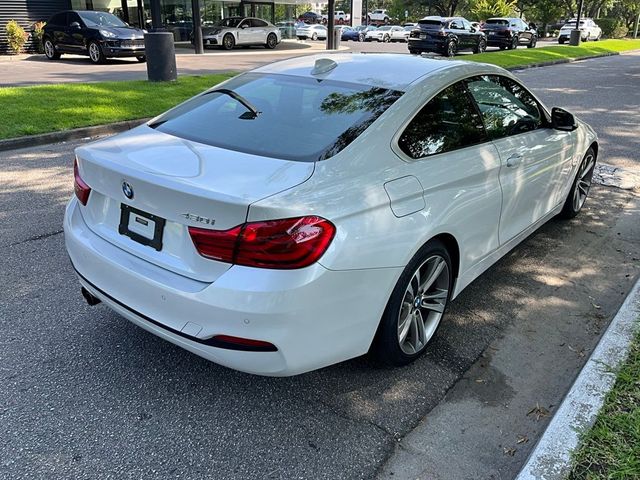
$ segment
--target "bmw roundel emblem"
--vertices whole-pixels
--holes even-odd
[[[122,184],[122,191],[126,198],[131,199],[134,197],[134,193],[133,188],[128,182],[124,181]]]

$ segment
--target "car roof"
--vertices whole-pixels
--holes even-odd
[[[404,91],[408,89],[411,84],[424,77],[444,69],[451,69],[463,66],[470,71],[477,72],[490,70],[496,72],[504,72],[500,68],[479,63],[436,58],[428,58],[404,54],[328,53],[293,58],[276,62],[253,70],[255,72],[288,75],[319,79],[325,79]],[[326,73],[315,75],[310,74],[319,59],[330,59],[338,65]]]

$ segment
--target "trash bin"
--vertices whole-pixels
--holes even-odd
[[[333,42],[333,49],[338,50],[340,46],[341,40],[341,28],[334,28],[333,36],[334,41]]]

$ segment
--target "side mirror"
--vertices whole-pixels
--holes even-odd
[[[244,29],[248,28],[248,25],[247,24],[243,24],[239,27],[242,29]]]
[[[574,116],[569,112],[561,108],[557,107],[553,107],[551,113],[552,127],[555,129],[565,131],[572,131],[577,128],[577,124]]]
[[[71,28],[74,29],[78,30],[81,29],[81,25],[77,22],[72,22],[70,25]]]

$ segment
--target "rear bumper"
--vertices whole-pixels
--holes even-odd
[[[67,207],[64,223],[66,247],[82,286],[116,312],[148,331],[202,357],[225,366],[250,373],[274,376],[294,375],[342,361],[366,353],[372,341],[389,294],[400,273],[399,269],[386,269],[331,271],[318,264],[299,270],[281,271],[232,266],[213,283],[199,282],[168,271],[124,251],[93,233],[83,220],[77,200],[73,198]],[[237,351],[210,345],[209,340],[216,335],[228,335],[271,342],[278,349],[274,352]]]
[[[494,36],[488,35],[486,36],[487,42],[487,46],[498,47],[503,46],[507,46],[511,45],[512,41],[512,37],[500,36]]]
[[[409,50],[415,50],[437,52],[443,52],[446,44],[445,39],[425,39],[409,38],[408,42],[408,46]]]

